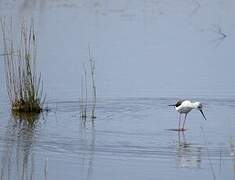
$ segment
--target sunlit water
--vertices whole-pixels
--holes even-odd
[[[108,1],[104,0],[90,1],[77,1],[71,0],[45,1],[23,0],[18,2],[3,0],[0,2],[1,16],[11,16],[19,24],[23,19],[33,17],[38,34],[38,68],[42,75],[44,86],[44,91],[47,95],[46,106],[51,110],[36,116],[30,117],[33,123],[27,123],[25,116],[17,117],[11,114],[5,87],[3,57],[0,56],[0,171],[0,177],[7,180],[78,179],[122,180],[141,179],[235,179],[235,159],[234,155],[235,137],[235,104],[234,37],[235,23],[231,20],[234,16],[234,1],[189,1],[185,0],[177,1],[157,1],[153,0],[139,1]],[[97,118],[93,121],[88,118],[85,122],[80,119],[80,107],[79,103],[82,65],[88,59],[88,44],[92,50],[92,55],[96,61],[96,78],[98,97],[96,113]],[[179,133],[168,129],[178,128],[178,114],[168,105],[173,103],[179,98],[188,98],[200,101],[205,104],[206,122],[197,110],[190,112],[186,123],[187,131]],[[226,39],[221,39],[220,29],[226,34]],[[0,52],[4,52],[1,45]]]

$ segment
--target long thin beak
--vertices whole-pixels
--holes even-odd
[[[202,110],[200,110],[201,113],[205,120],[207,120]]]
[[[171,105],[167,105],[170,106],[175,106],[175,104],[169,104]]]

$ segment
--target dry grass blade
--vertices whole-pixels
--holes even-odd
[[[92,112],[91,116],[93,119],[97,117],[95,115],[96,103],[96,96],[97,98],[96,90],[95,75],[95,61],[91,58],[91,54],[90,45],[89,48],[89,57],[90,67],[91,73],[92,89],[92,110],[91,114]]]
[[[84,75],[82,75],[81,82],[81,89],[80,108],[80,115],[85,121],[87,117],[88,116],[87,111],[88,113],[88,109],[91,109],[91,119],[93,120],[97,117],[95,116],[96,104],[96,92],[95,73],[95,62],[91,57],[90,46],[89,49],[89,66],[90,72],[88,75],[86,65],[84,62],[83,67]],[[91,82],[91,91],[89,88],[89,92],[93,93],[92,94],[90,99],[89,97],[88,99],[88,84],[90,78]],[[89,77],[89,78],[86,77],[90,76]],[[84,96],[85,93],[85,98]],[[87,100],[89,99],[89,101]]]

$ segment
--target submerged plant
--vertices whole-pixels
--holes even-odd
[[[11,103],[11,107],[12,111],[17,112],[41,112],[45,99],[43,95],[43,87],[41,79],[41,75],[38,76],[36,72],[36,60],[37,52],[36,35],[33,22],[29,27],[25,22],[21,24],[20,33],[20,38],[19,42],[14,40],[13,35],[13,28],[12,21],[8,24],[5,19],[1,19],[1,25],[3,41],[4,53],[5,76],[8,95]]]

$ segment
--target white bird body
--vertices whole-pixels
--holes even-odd
[[[198,105],[198,102],[192,103],[191,101],[187,100],[186,100],[182,102],[180,106],[176,107],[178,106],[175,106],[176,111],[178,111],[180,113],[189,113],[192,109],[196,109]]]
[[[179,126],[178,130],[180,131],[183,130],[182,131],[186,130],[184,128],[187,115],[192,109],[196,109],[200,111],[205,120],[206,120],[206,118],[202,110],[203,106],[200,102],[192,102],[188,100],[178,100],[176,104],[170,105],[168,106],[174,106],[176,110],[176,111],[180,113],[179,120]],[[182,114],[185,114],[183,125],[183,127],[181,128],[180,129],[181,117]]]

